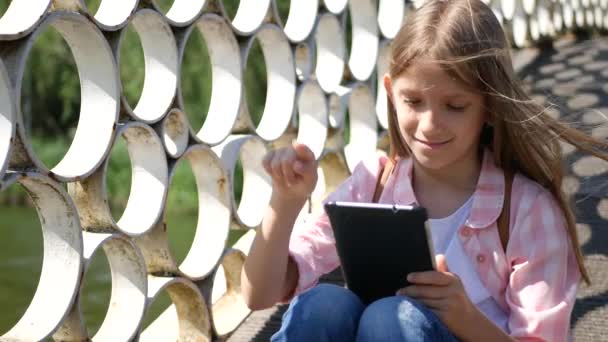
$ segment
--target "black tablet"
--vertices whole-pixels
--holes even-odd
[[[408,285],[406,278],[408,273],[426,271],[435,269],[435,263],[433,247],[425,208],[420,207],[356,202],[327,202],[324,208],[329,217],[334,234],[338,253],[347,287],[361,298],[366,305],[378,299],[394,295],[397,290]]]

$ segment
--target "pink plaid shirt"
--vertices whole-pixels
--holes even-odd
[[[473,204],[470,215],[463,226],[457,232],[465,252],[470,258],[483,284],[498,304],[508,315],[508,329],[512,337],[524,341],[566,341],[569,337],[570,318],[580,280],[580,274],[565,226],[564,216],[550,192],[521,174],[515,176],[512,187],[510,226],[510,235],[506,254],[501,245],[496,223],[502,209],[504,194],[504,178],[502,170],[494,165],[492,153],[486,150],[479,179],[473,197]],[[316,284],[320,276],[337,268],[339,264],[332,230],[327,216],[322,214],[295,227],[290,240],[289,251],[296,263],[299,271],[299,281],[294,294],[298,294]],[[326,200],[357,201],[371,201],[380,168],[386,161],[386,157],[360,162],[352,173]],[[404,159],[397,164],[392,175],[387,181],[379,203],[410,205],[417,203],[411,184],[412,159]]]

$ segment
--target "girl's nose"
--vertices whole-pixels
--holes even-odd
[[[425,132],[432,132],[436,130],[440,125],[440,115],[439,111],[431,106],[427,106],[425,110],[419,113],[418,122],[418,127],[420,131]]]

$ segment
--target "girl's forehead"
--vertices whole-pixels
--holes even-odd
[[[443,70],[439,69],[423,68],[418,68],[413,65],[400,74],[394,82],[399,85],[410,88],[417,88],[420,90],[428,88],[440,88],[454,86],[461,86],[464,84]]]
[[[445,92],[465,93],[478,93],[452,74],[446,71],[439,63],[431,61],[417,61],[409,66],[399,75],[392,81],[395,87],[407,90],[418,91],[424,91],[433,90]]]

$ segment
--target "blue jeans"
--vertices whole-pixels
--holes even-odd
[[[315,341],[319,342],[340,341],[376,342],[387,341],[395,342],[402,341],[428,341],[439,342],[443,341],[454,342],[458,341],[434,313],[419,302],[404,296],[396,296],[384,298],[376,301],[365,307],[357,296],[347,289],[335,285],[321,284],[294,298],[284,315],[281,329],[270,338],[272,342],[284,342]]]

